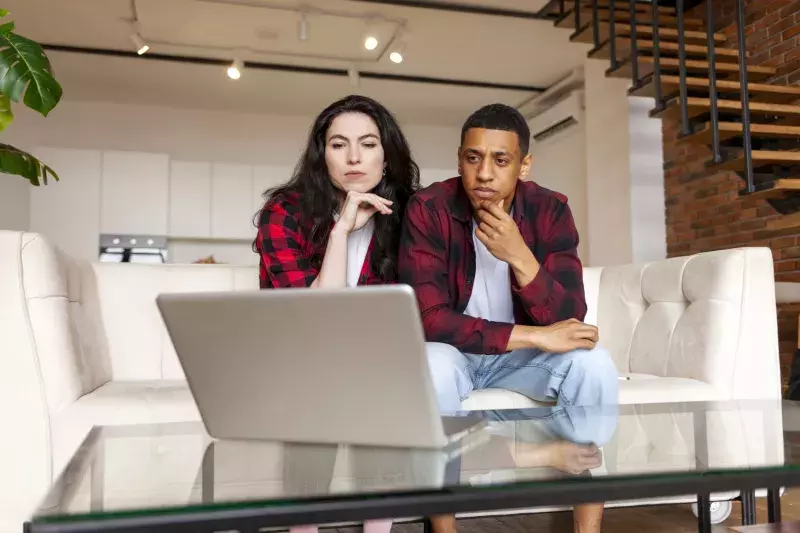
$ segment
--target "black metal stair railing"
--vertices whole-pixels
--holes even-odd
[[[755,190],[751,130],[744,8],[744,0],[737,0],[736,28],[738,40],[741,117],[744,170],[739,175],[746,181],[748,194]],[[714,165],[724,162],[720,128],[718,78],[716,55],[716,34],[714,30],[714,9],[713,0],[706,0],[706,22],[709,111],[708,116],[712,136],[711,145]],[[680,136],[688,136],[695,132],[695,125],[689,112],[689,99],[686,34],[685,30],[686,0],[676,0],[678,60],[679,91],[677,103],[680,107]],[[665,111],[667,104],[662,83],[664,67],[661,48],[660,0],[651,0],[652,17],[648,24],[652,27],[652,73],[649,80],[653,83],[656,112]],[[647,11],[639,12],[637,8],[643,5],[636,0],[629,0],[629,16],[628,33],[632,89],[639,89],[646,83],[647,77],[640,76],[639,16]],[[612,72],[620,68],[620,59],[617,54],[618,47],[616,0],[608,0],[603,7],[608,10],[608,38],[607,43]],[[601,38],[601,24],[606,23],[605,19],[601,20],[599,0],[592,0],[591,7],[593,52],[599,51],[604,44]],[[589,28],[582,27],[583,0],[574,0],[573,15],[576,34]],[[565,0],[558,0],[560,15],[562,19],[566,16]]]

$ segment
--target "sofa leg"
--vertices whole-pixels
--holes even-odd
[[[698,495],[697,503],[698,533],[711,533],[710,497],[709,495],[705,494],[701,495]]]
[[[780,488],[772,488],[768,490],[768,523],[781,523],[781,515]]]
[[[746,491],[742,491],[741,495],[742,515],[742,526],[756,525],[756,513],[755,492],[751,489]]]

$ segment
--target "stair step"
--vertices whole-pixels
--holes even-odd
[[[796,212],[777,219],[768,221],[766,229],[771,231],[788,230],[796,230],[800,225],[800,212]]]
[[[761,81],[775,76],[777,71],[773,67],[754,66],[748,65],[748,79],[752,81]],[[716,68],[718,79],[733,78],[739,79],[739,64],[716,62]],[[709,66],[707,61],[701,60],[686,60],[686,70],[690,73],[699,73],[707,75]],[[647,56],[639,56],[639,76],[643,77],[653,73],[655,58]],[[619,68],[607,71],[607,75],[613,77],[630,78],[632,64],[630,60],[626,59],[621,64]],[[678,72],[680,65],[679,58],[661,57],[661,64],[662,72]]]
[[[774,85],[759,83],[748,83],[748,90],[751,102],[765,102],[783,104],[788,104],[800,100],[800,87],[796,86]],[[680,77],[672,75],[661,75],[662,97],[669,99],[677,96],[680,90]],[[739,95],[741,86],[738,81],[728,80],[717,80],[717,93]],[[689,90],[708,92],[710,83],[707,78],[695,77],[687,77],[687,86]],[[633,96],[655,97],[655,84],[652,76],[643,86],[637,89],[633,89],[628,93]]]
[[[800,179],[786,178],[778,179],[770,183],[765,187],[760,189],[753,193],[747,194],[747,198],[763,200],[767,200],[783,198],[791,194],[800,193]]]
[[[767,103],[761,102],[750,102],[749,108],[751,117],[756,118],[762,116],[771,118],[776,117],[783,117],[780,125],[791,125],[800,124],[800,106]],[[690,97],[686,100],[690,118],[701,115],[710,111],[711,105],[710,99]],[[660,112],[655,111],[651,113],[651,117],[663,118],[668,117],[674,120],[680,120],[681,114],[681,106],[679,98],[668,102],[666,109]],[[741,101],[720,99],[717,103],[720,115],[740,114],[742,109]]]
[[[800,138],[800,127],[769,124],[752,123],[750,129],[751,137],[762,138]],[[709,145],[713,143],[713,135],[711,122],[706,122],[699,131],[685,137],[680,138],[680,142],[687,142],[698,144]],[[741,137],[743,132],[743,124],[735,122],[719,122],[719,131],[720,141],[724,141],[736,137]]]
[[[563,17],[558,20],[555,25],[560,28],[575,28],[574,11],[571,7]],[[704,30],[704,23],[702,19],[690,18],[684,18],[685,29],[690,30]],[[677,17],[666,15],[659,15],[659,26],[663,28],[670,27],[677,28],[678,22]],[[638,23],[649,26],[653,25],[651,12],[637,12],[636,19]],[[590,7],[581,9],[581,25],[592,21],[593,11]],[[629,13],[616,10],[614,20],[623,23],[630,21]],[[599,8],[598,13],[601,21],[606,22],[610,20],[610,11],[606,8]]]
[[[753,167],[756,168],[772,165],[785,166],[791,166],[800,165],[800,152],[796,151],[782,151],[752,150]],[[745,172],[745,159],[743,153],[741,155],[716,165],[711,165],[707,168],[713,172],[731,171],[736,172]]]
[[[738,50],[728,48],[718,47],[715,50],[716,63],[731,62],[738,62],[739,56]],[[594,59],[610,59],[610,39],[601,44],[599,48],[591,50],[588,54],[588,57]],[[699,57],[706,58],[708,55],[708,47],[699,45],[686,44],[685,48],[687,57]],[[679,52],[679,45],[675,42],[661,42],[660,47],[662,58],[666,56],[677,56]],[[630,49],[631,38],[617,37],[617,55],[627,53]],[[640,51],[645,51],[649,52],[654,49],[653,40],[637,39],[638,47]]]
[[[579,32],[574,33],[569,39],[573,42],[594,43],[594,31],[593,24],[589,23],[582,28]],[[687,44],[707,44],[707,33],[702,31],[685,30],[684,34]],[[666,41],[677,42],[679,34],[678,30],[674,28],[660,28],[659,35],[662,43]],[[610,25],[606,22],[602,22],[598,25],[599,33],[599,38],[601,42],[606,41],[610,38]],[[631,26],[626,23],[615,23],[615,33],[620,36],[630,37],[631,32]],[[652,38],[654,31],[652,26],[643,25],[641,26],[637,24],[637,37],[645,37]],[[725,34],[715,32],[714,37],[716,43],[724,43],[727,38]]]
[[[581,4],[591,7],[596,1],[599,7],[610,8],[610,0],[581,0]],[[636,11],[652,13],[652,3],[634,2],[635,8]],[[617,0],[614,2],[616,11],[623,11],[628,14],[630,7],[630,3],[623,0]],[[659,5],[659,13],[668,14],[676,14],[676,7]],[[574,1],[566,0],[568,5],[574,6]]]

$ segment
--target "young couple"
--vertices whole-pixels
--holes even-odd
[[[427,340],[428,359],[441,412],[455,412],[473,389],[505,388],[536,400],[566,406],[591,406],[618,403],[618,374],[607,352],[597,348],[598,329],[581,322],[586,313],[581,264],[577,256],[578,235],[565,197],[524,179],[530,170],[529,128],[517,110],[501,104],[487,105],[469,116],[462,129],[458,160],[458,176],[419,191],[419,173],[404,135],[390,112],[372,99],[352,95],[330,105],[315,120],[303,155],[290,182],[267,192],[255,247],[260,255],[260,287],[265,288],[301,287],[338,288],[372,284],[407,283],[416,290]],[[575,506],[575,531],[600,531],[602,503]],[[432,521],[436,533],[455,532],[454,517],[434,517]],[[367,533],[386,532],[392,526],[390,520],[365,523]]]

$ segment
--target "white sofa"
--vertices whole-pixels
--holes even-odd
[[[16,531],[93,425],[197,420],[199,416],[155,304],[155,296],[161,292],[256,290],[257,268],[214,265],[143,265],[75,262],[36,233],[0,231],[0,412],[5,432],[0,442],[0,471],[5,479],[0,488],[0,532]],[[632,379],[621,382],[620,403],[651,403],[780,397],[777,326],[772,258],[769,249],[751,248],[715,252],[639,265],[585,269],[584,275],[589,311],[587,321],[599,325],[602,345],[611,352],[621,373]],[[506,391],[476,391],[463,407],[489,409],[530,406],[530,400]]]

